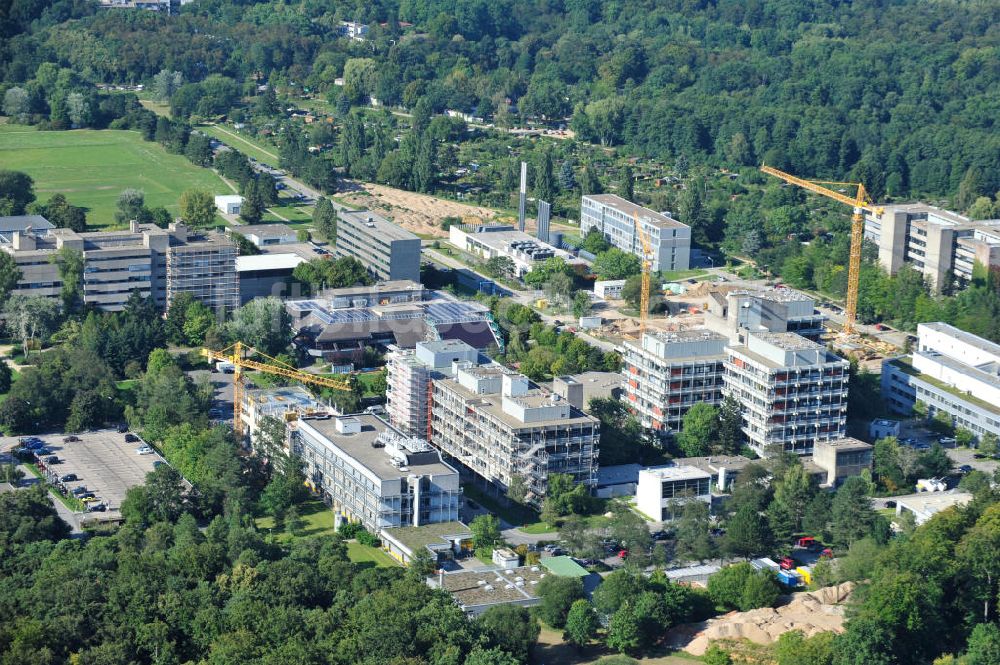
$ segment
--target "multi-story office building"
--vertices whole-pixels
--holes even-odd
[[[910,355],[884,361],[882,367],[882,394],[890,409],[905,416],[911,414],[917,401],[925,404],[929,416],[940,413],[951,415],[954,425],[971,431],[977,438],[988,432],[1000,437],[1000,346],[947,324],[938,322],[918,325],[918,346]]]
[[[336,249],[339,256],[350,256],[360,261],[374,275],[383,280],[405,280],[420,281],[420,262],[421,240],[413,234],[370,211],[348,211],[340,210],[338,214]]]
[[[331,507],[339,518],[362,523],[370,531],[377,534],[383,529],[458,521],[461,492],[458,470],[442,461],[440,454],[423,439],[405,436],[377,416],[363,414],[329,419],[299,420],[291,431],[292,449],[302,460],[307,480]]]
[[[166,308],[177,294],[188,291],[211,308],[228,311],[239,306],[239,286],[236,268],[237,247],[222,235],[192,233],[183,223],[171,224],[168,229],[132,223],[128,230],[78,233],[64,228],[32,229],[16,230],[0,237],[0,248],[13,256],[22,274],[14,293],[55,298],[60,296],[62,284],[59,268],[53,259],[64,248],[80,251],[84,261],[82,284],[84,302],[111,311],[121,310],[133,291],[137,291],[145,297],[151,297],[159,307]]]
[[[477,363],[479,356],[478,350],[459,340],[441,340],[429,342],[417,342],[415,349],[403,349],[393,346],[387,356],[387,410],[391,424],[407,434],[432,438],[430,417],[432,400],[433,380],[453,375],[456,363]]]
[[[831,353],[823,346],[793,333],[748,333],[745,344],[729,345],[725,363],[724,394],[731,395],[741,404],[743,411],[743,430],[751,447],[759,454],[771,452],[776,445],[788,453],[811,454],[816,443],[845,437],[848,385],[848,362]]]
[[[1000,220],[974,221],[961,215],[924,204],[887,205],[881,215],[869,214],[865,221],[865,237],[878,247],[880,264],[891,274],[895,274],[906,263],[927,276],[934,290],[941,291],[953,285],[961,287],[971,281],[973,264],[977,261],[987,267],[1000,265]]]
[[[240,304],[239,274],[236,269],[238,247],[222,234],[204,235],[191,234],[183,225],[174,225],[171,235],[171,244],[164,258],[166,280],[165,299],[167,308],[179,293],[190,293],[213,310],[227,312],[238,308]]]
[[[726,337],[706,329],[664,333],[645,333],[639,343],[624,342],[624,392],[630,408],[644,426],[666,436],[679,431],[685,414],[694,404],[703,403],[716,405],[722,402],[723,376],[723,364],[726,358]]]
[[[691,232],[690,227],[668,216],[643,207],[612,194],[595,195],[583,195],[581,203],[580,235],[586,235],[591,228],[596,228],[610,244],[622,250],[643,257],[643,246],[635,225],[636,215],[652,250],[652,271],[688,270],[690,261]]]
[[[497,364],[476,366],[466,364],[457,368],[455,378],[433,381],[432,444],[461,465],[505,490],[520,481],[526,489],[528,501],[537,504],[545,497],[549,473],[570,474],[577,483],[592,487],[596,484],[600,421],[576,409],[566,400],[533,384],[525,377]]]
[[[746,333],[777,332],[789,332],[796,333],[817,342],[825,331],[826,317],[816,310],[814,297],[786,287],[755,290],[738,289],[726,292],[719,290],[711,292],[707,299],[708,309],[704,318],[705,327],[727,336],[734,342],[743,342]]]
[[[711,476],[708,472],[689,466],[662,466],[643,469],[639,471],[636,495],[636,506],[640,512],[657,521],[669,521],[678,517],[684,504],[690,501],[702,501],[711,506]]]

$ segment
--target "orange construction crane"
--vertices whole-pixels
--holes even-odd
[[[652,250],[648,238],[643,229],[637,211],[633,214],[636,231],[642,247],[641,292],[640,296],[639,329],[639,334],[640,338],[645,331],[650,303],[650,295],[649,297],[652,262]]]
[[[873,204],[862,183],[851,183],[824,181],[814,181],[803,179],[764,165],[760,170],[786,182],[803,188],[809,191],[838,201],[853,208],[849,266],[845,315],[844,332],[850,334],[855,332],[864,224],[864,212],[869,212],[880,218],[884,209]],[[856,194],[852,197],[821,185],[832,185],[855,188]]]
[[[242,435],[243,431],[242,415],[243,389],[242,381],[245,370],[254,370],[295,380],[304,383],[340,390],[351,390],[351,383],[345,379],[320,376],[300,370],[237,341],[232,345],[219,351],[206,348],[201,349],[201,355],[213,361],[229,362],[234,366],[234,394],[233,398],[234,414],[233,428],[238,435]],[[248,359],[247,355],[258,355],[270,362],[262,362]]]

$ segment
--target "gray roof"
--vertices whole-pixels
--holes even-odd
[[[455,469],[443,462],[438,451],[431,449],[425,452],[408,453],[405,471],[391,463],[391,458],[384,447],[373,447],[373,443],[381,432],[388,430],[397,434],[400,433],[379,417],[369,414],[359,414],[349,416],[361,422],[361,432],[354,434],[343,434],[336,431],[337,419],[321,420],[302,420],[299,426],[304,429],[311,428],[324,439],[382,480],[390,480],[407,477],[412,474],[421,475],[445,475],[458,473]]]
[[[338,217],[343,221],[357,227],[367,227],[370,235],[386,241],[401,240],[420,240],[417,236],[372,211],[363,210],[350,212],[344,211],[338,212]]]
[[[32,230],[45,230],[54,228],[56,227],[41,215],[21,215],[19,216],[6,216],[0,217],[0,234],[10,233],[16,231],[23,231],[30,227]]]

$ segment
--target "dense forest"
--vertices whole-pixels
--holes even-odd
[[[201,106],[202,115],[227,113],[226,101],[262,80],[358,105],[375,96],[383,105],[413,109],[422,98],[437,112],[452,108],[502,123],[519,118],[567,119],[582,139],[609,146],[623,146],[630,154],[734,167],[764,162],[815,177],[861,176],[875,196],[951,196],[971,170],[975,193],[993,196],[1000,188],[1000,138],[994,130],[1000,107],[996,91],[1000,80],[1000,8],[995,3],[888,1],[867,2],[699,0],[602,2],[589,0],[559,2],[415,0],[345,3],[196,1],[173,17],[146,12],[99,12],[88,2],[15,0],[0,18],[0,81],[27,89],[30,112],[47,113],[66,103],[52,92],[97,83],[150,83],[161,70],[180,73],[180,100],[209,95],[214,101]],[[372,26],[366,42],[337,37],[341,20],[356,20]]]

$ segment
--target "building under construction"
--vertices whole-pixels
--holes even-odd
[[[526,501],[539,506],[546,495],[549,474],[569,474],[575,482],[593,488],[597,479],[600,421],[582,412],[565,399],[532,383],[524,376],[497,364],[476,365],[466,363],[457,368],[455,378],[433,381],[432,444],[453,460],[503,491],[523,489]]]

